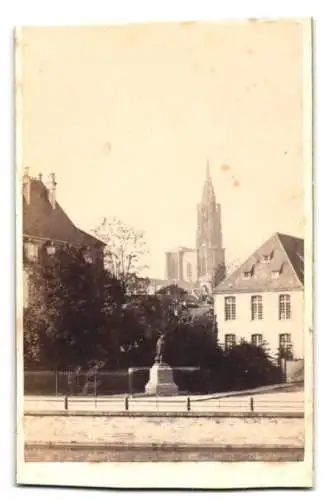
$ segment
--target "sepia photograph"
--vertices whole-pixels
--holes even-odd
[[[166,488],[172,486],[212,488],[311,487],[313,469],[312,168],[312,44],[310,19],[240,20],[236,21],[161,23],[68,27],[24,27],[15,29],[17,281],[17,471],[18,483],[85,486]]]

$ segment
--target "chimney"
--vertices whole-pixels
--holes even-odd
[[[25,167],[24,169],[23,182],[23,195],[25,200],[28,205],[30,204],[31,192],[31,179],[29,173],[29,167]]]
[[[42,181],[42,173],[39,173],[38,175],[38,179],[41,183]]]
[[[57,208],[56,207],[56,184],[55,175],[56,174],[52,173],[50,175],[50,180],[48,186],[48,191],[49,201],[53,209]]]

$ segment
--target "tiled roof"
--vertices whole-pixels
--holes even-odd
[[[55,208],[52,207],[48,199],[48,191],[43,182],[37,179],[30,178],[30,202],[28,205],[23,195],[23,234],[32,237],[70,243],[79,246],[105,246],[105,244],[91,235],[77,228],[69,218],[59,204],[56,202]]]
[[[304,284],[304,243],[303,239],[279,233],[276,233],[253,253],[246,261],[215,288],[214,293],[265,291],[271,291],[289,289],[302,289]]]

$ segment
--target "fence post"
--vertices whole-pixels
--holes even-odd
[[[68,410],[68,397],[69,396],[65,395],[64,402],[65,410]]]
[[[58,372],[56,369],[55,374],[55,391],[57,397],[58,395]]]
[[[128,411],[129,409],[129,400],[128,396],[125,396],[125,410]]]
[[[191,407],[190,397],[188,395],[187,400],[187,411],[190,411]]]
[[[250,399],[250,409],[252,413],[254,410],[254,400],[252,396]]]
[[[131,368],[129,368],[128,373],[128,378],[129,394],[132,395],[133,395],[132,377],[132,374],[133,372]]]
[[[95,369],[94,380],[94,390],[95,404],[95,408],[97,405],[97,374]]]

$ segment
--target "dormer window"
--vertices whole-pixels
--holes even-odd
[[[270,263],[273,257],[273,250],[272,252],[268,254],[264,254],[262,257],[263,263],[266,263],[264,264]]]
[[[282,264],[280,267],[277,267],[273,269],[271,275],[272,273],[272,278],[275,279],[279,278],[280,275],[282,271],[282,266],[283,268]]]
[[[254,266],[252,266],[252,267],[248,269],[243,272],[243,277],[244,279],[248,279],[252,277],[253,276]]]

